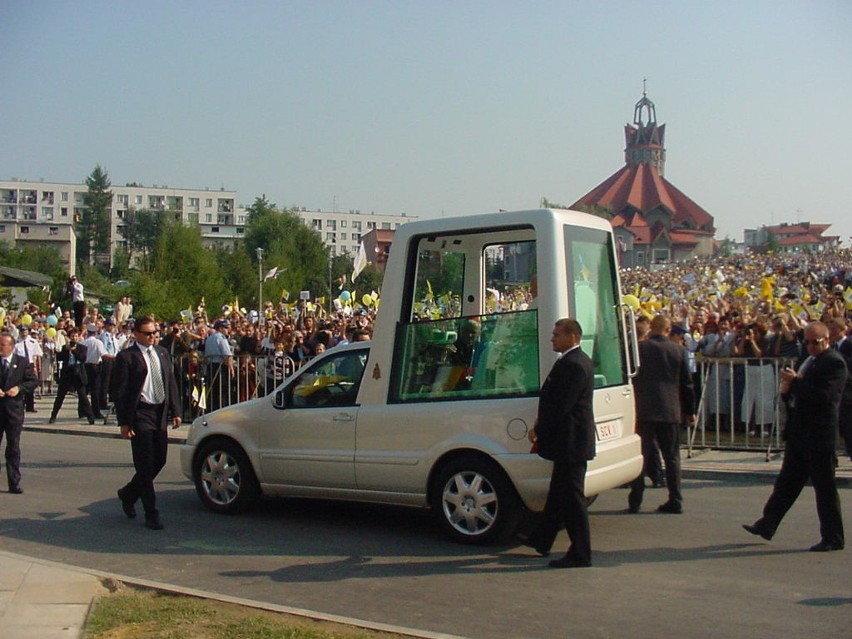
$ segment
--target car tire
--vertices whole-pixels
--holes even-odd
[[[473,456],[468,456],[448,462],[435,474],[432,491],[432,508],[442,528],[449,537],[456,541],[467,544],[483,544],[504,539],[513,533],[519,522],[522,514],[520,500],[513,486],[503,471],[494,462]]]
[[[220,440],[207,443],[200,449],[193,466],[193,476],[197,494],[208,509],[221,514],[234,514],[244,511],[254,505],[260,495],[259,485],[252,467],[245,452],[234,441]]]

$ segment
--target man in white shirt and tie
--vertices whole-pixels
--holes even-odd
[[[40,366],[43,355],[43,351],[39,343],[30,333],[29,326],[25,325],[18,326],[19,338],[14,348],[14,352],[21,357],[27,360],[32,366],[37,378],[39,377]],[[23,394],[24,403],[26,412],[37,413],[34,403],[34,397],[35,393],[32,390]]]
[[[163,526],[156,504],[154,480],[166,463],[168,442],[167,428],[170,422],[175,429],[182,423],[178,389],[172,363],[167,351],[156,344],[158,326],[152,317],[143,317],[136,322],[134,333],[135,343],[116,355],[112,376],[111,394],[115,404],[115,410],[122,437],[130,440],[135,472],[130,482],[117,492],[127,518],[136,518],[135,502],[141,499],[145,514],[145,526],[152,530],[161,530]]]

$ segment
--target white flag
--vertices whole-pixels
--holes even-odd
[[[286,268],[273,267],[275,268],[270,269],[267,273],[263,279],[264,282],[275,278],[286,270]]]
[[[360,242],[358,251],[354,260],[352,280],[353,282],[368,264],[365,247],[363,242]]]

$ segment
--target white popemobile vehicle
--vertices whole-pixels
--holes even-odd
[[[269,396],[233,405],[195,419],[181,452],[182,471],[193,480],[202,503],[215,512],[236,513],[252,505],[262,495],[348,500],[431,508],[448,534],[463,543],[482,543],[511,535],[525,509],[541,511],[548,491],[551,464],[531,452],[526,433],[534,425],[539,387],[556,359],[549,342],[555,320],[568,316],[578,319],[584,331],[581,346],[595,364],[596,457],[589,465],[585,486],[587,497],[632,481],[642,470],[641,444],[635,432],[631,363],[637,361],[630,325],[633,315],[622,305],[612,230],[607,221],[587,214],[562,210],[536,210],[411,222],[395,231],[372,341],[332,348],[289,377]],[[507,313],[500,287],[537,286],[538,297]]]

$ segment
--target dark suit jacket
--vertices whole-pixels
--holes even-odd
[[[552,461],[573,462],[586,461],[595,458],[595,429],[593,409],[594,369],[592,361],[579,347],[562,355],[557,361],[543,384],[540,392],[536,432],[538,440],[538,455]]]
[[[25,393],[33,392],[39,384],[32,365],[23,357],[13,353],[5,380],[1,385],[4,392],[16,386],[19,386],[19,394],[14,397],[3,396],[0,400],[0,428],[7,426],[22,426],[24,418],[24,405],[23,398]]]
[[[87,356],[87,347],[79,342],[74,351],[74,356],[77,363],[69,366],[69,362],[71,353],[68,348],[68,343],[57,353],[57,361],[62,364],[60,371],[60,381],[73,384],[75,381],[84,386],[87,385],[88,381],[84,364]]]
[[[785,433],[785,438],[789,444],[817,451],[833,451],[835,447],[841,397],[845,386],[848,373],[844,359],[838,352],[828,349],[819,354],[806,369],[803,376],[794,380],[788,394],[784,396],[785,400],[792,400]]]
[[[148,368],[143,354],[137,344],[121,350],[116,357],[112,372],[110,389],[119,426],[129,425],[133,429],[135,422],[137,405],[141,400],[141,394],[148,372]],[[154,346],[164,378],[166,411],[164,410],[160,429],[167,430],[169,419],[181,416],[179,393],[172,363],[167,351],[160,346]]]
[[[652,335],[639,344],[640,364],[634,385],[637,420],[644,422],[682,423],[686,416],[695,414],[692,378],[689,369],[686,349],[662,335]]]

